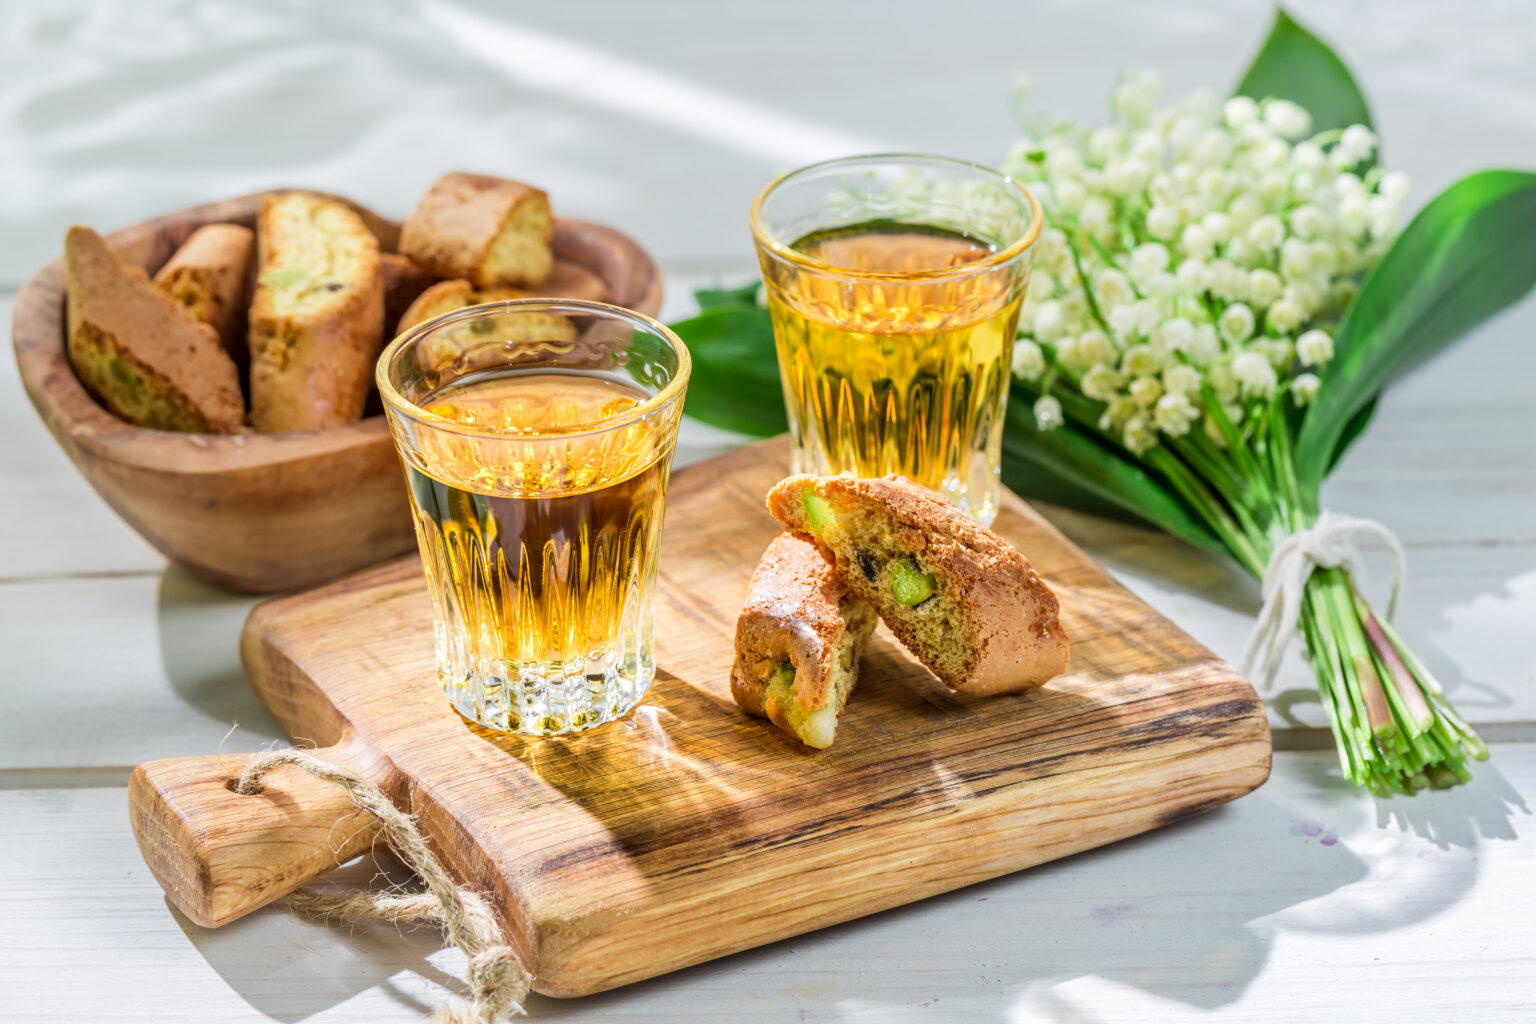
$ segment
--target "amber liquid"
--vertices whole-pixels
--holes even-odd
[[[436,609],[440,675],[446,691],[466,717],[512,731],[559,733],[599,724],[627,711],[651,680],[649,594],[654,582],[671,444],[670,433],[647,421],[588,432],[562,433],[557,428],[599,424],[636,408],[648,395],[627,381],[599,374],[498,369],[463,377],[420,403],[429,411],[462,423],[517,432],[488,439],[436,432],[421,437],[407,459],[407,472],[429,587]]]
[[[981,268],[973,275],[931,275],[931,271],[961,267],[991,257],[995,248],[974,238],[941,229],[893,223],[869,223],[806,235],[793,248],[849,273],[839,276],[797,271],[770,278],[768,291],[798,470],[821,474],[848,472],[867,478],[897,472],[939,492],[988,523],[996,515],[1002,424],[1022,282],[1018,268]]]

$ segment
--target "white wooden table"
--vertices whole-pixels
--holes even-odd
[[[547,184],[561,211],[623,226],[654,250],[672,280],[667,314],[686,315],[690,285],[752,273],[744,208],[771,172],[823,156],[888,147],[940,151],[994,162],[1013,137],[1006,102],[1012,72],[1030,72],[1043,107],[1096,117],[1115,70],[1142,63],[1165,68],[1171,91],[1230,84],[1268,24],[1260,2],[933,5],[914,0],[859,6],[808,0],[531,5],[513,14],[488,1],[361,5],[8,2],[0,17],[0,309],[29,271],[54,256],[69,222],[111,228],[194,201],[286,183],[332,188],[399,215],[439,171],[465,165]],[[1203,817],[1109,848],[587,1000],[531,1000],[536,1019],[685,1021],[1529,1020],[1536,1011],[1536,824],[1536,446],[1536,304],[1528,300],[1399,384],[1326,490],[1330,506],[1393,524],[1411,552],[1403,629],[1494,748],[1470,787],[1377,802],[1341,783],[1307,672],[1294,656],[1269,700],[1278,748],[1272,780],[1258,793]],[[283,738],[242,680],[234,645],[250,600],[219,593],[172,569],[90,492],[34,418],[8,358],[0,363],[0,879],[0,1021],[419,1021],[459,985],[460,961],[427,932],[317,926],[268,909],[219,931],[202,931],[171,910],[135,852],[122,788],[132,764],[154,757],[256,749]],[[1536,164],[1536,9],[1515,4],[1317,3],[1297,12],[1341,47],[1370,94],[1389,162],[1414,176],[1416,203],[1477,166]],[[1216,651],[1235,659],[1256,606],[1255,587],[1230,566],[1137,528],[1046,510],[1131,587]],[[689,427],[683,457],[700,458],[734,439]],[[346,868],[340,882],[367,882],[371,861]]]

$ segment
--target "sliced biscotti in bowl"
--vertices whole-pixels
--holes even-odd
[[[141,425],[113,412],[89,389],[68,358],[66,317],[67,275],[63,258],[41,269],[15,296],[12,338],[23,384],[46,427],[99,494],[154,546],[199,577],[236,590],[270,592],[317,583],[414,548],[415,540],[399,464],[382,415],[371,415],[337,426],[278,433],[178,431]],[[545,286],[567,265],[576,268],[565,277],[586,289],[595,275],[614,302],[654,316],[661,302],[661,277],[653,261],[635,241],[606,226],[556,218],[551,242],[555,269]],[[252,195],[177,211],[102,236],[113,255],[123,266],[151,276],[162,270],[201,227],[228,224],[253,232],[264,199],[284,192]],[[402,259],[384,260],[398,248],[399,225],[345,198],[313,193],[348,206],[376,239],[381,264],[392,261],[387,281],[401,310],[436,277]],[[188,324],[215,334],[186,312]]]
[[[1060,623],[1057,598],[1016,548],[938,495],[903,478],[862,479],[798,475],[785,479],[768,494],[769,512],[792,532],[816,544],[848,587],[869,602],[900,641],[948,686],[960,692],[979,695],[1024,691],[1041,685],[1066,669],[1070,643]]]
[[[360,420],[370,390],[373,366],[383,343],[384,293],[378,241],[360,216],[345,203],[315,193],[294,191],[265,197],[257,218],[258,274],[249,323],[251,416],[253,427],[260,433],[313,430],[342,425]]]

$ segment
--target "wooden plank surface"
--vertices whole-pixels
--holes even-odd
[[[583,1000],[530,999],[532,1020],[645,1024],[730,1020],[742,1024],[973,1024],[978,1021],[1200,1020],[1217,1024],[1338,1019],[1345,1007],[1359,1020],[1521,1021],[1528,1006],[1529,923],[1536,915],[1536,843],[1529,795],[1536,792],[1536,744],[1510,744],[1465,789],[1383,801],[1328,783],[1332,766],[1326,752],[1276,753],[1274,775],[1260,792],[1211,813],[1092,852]],[[270,907],[219,930],[198,929],[168,907],[127,832],[125,792],[114,788],[0,792],[0,873],[0,1020],[25,1022],[185,1020],[205,1024],[267,1020],[313,1024],[417,1024],[442,1001],[462,996],[463,961],[429,929],[313,924]],[[366,885],[377,869],[366,857],[335,880],[347,886]]]
[[[672,482],[657,592],[657,683],[630,721],[556,741],[471,730],[445,703],[435,683],[426,588],[414,557],[326,588],[265,602],[253,614],[241,647],[255,687],[289,733],[310,738],[407,800],[455,874],[493,892],[504,927],[545,993],[571,996],[599,991],[1090,848],[1205,811],[1251,790],[1268,775],[1270,742],[1261,707],[1246,681],[1124,590],[1023,503],[1009,495],[995,528],[1030,557],[1058,595],[1073,651],[1068,673],[1028,695],[974,699],[952,694],[887,638],[871,644],[833,749],[816,754],[735,709],[728,687],[736,614],[757,558],[780,529],[762,509],[762,496],[788,469],[788,444],[780,438],[681,471]],[[243,911],[246,885],[261,903],[307,880],[328,850],[307,851],[305,834],[326,840],[337,813],[308,814],[304,791],[285,789],[281,818],[223,788],[235,768],[202,760],[146,764],[134,778],[134,827],[162,881],[194,918],[211,924]]]

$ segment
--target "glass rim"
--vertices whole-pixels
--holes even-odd
[[[750,227],[755,243],[779,258],[803,268],[845,277],[911,281],[932,280],[968,275],[1003,265],[1023,254],[1038,240],[1043,228],[1043,211],[1036,197],[1015,178],[1001,171],[973,161],[933,154],[892,152],[839,157],[816,162],[778,175],[759,192],[749,208]],[[762,222],[762,208],[770,195],[789,180],[811,172],[822,171],[840,164],[853,166],[874,161],[907,161],[917,163],[933,163],[972,170],[1014,186],[1024,196],[1030,211],[1030,226],[1019,239],[982,259],[957,266],[914,271],[873,271],[844,267],[808,256],[779,240]]]
[[[670,404],[682,395],[691,374],[691,355],[684,341],[670,328],[651,317],[628,308],[589,300],[533,297],[485,303],[454,310],[409,328],[384,347],[376,363],[375,380],[384,407],[433,427],[458,434],[484,438],[506,438],[569,437],[603,433],[630,424]],[[610,320],[626,321],[652,332],[666,342],[678,356],[678,368],[664,387],[632,409],[605,419],[563,427],[509,428],[465,423],[430,411],[406,398],[394,385],[387,368],[402,349],[430,333],[455,323],[501,313],[529,312],[535,310],[594,315]]]

